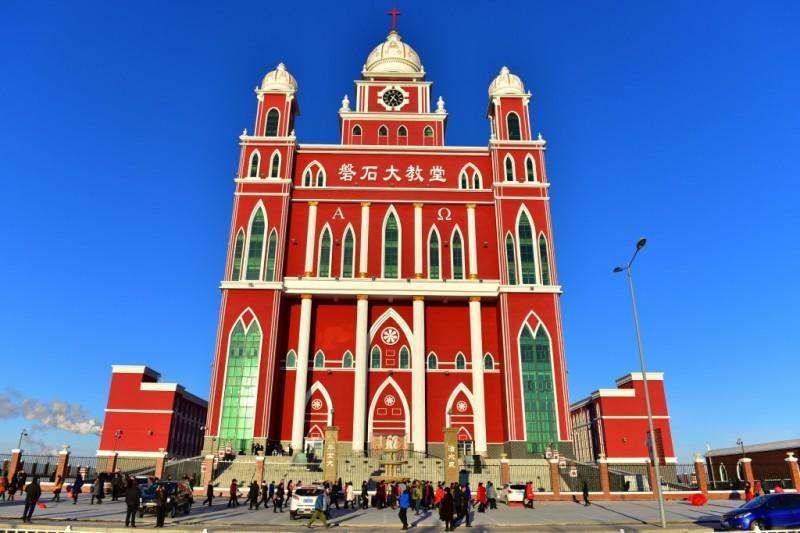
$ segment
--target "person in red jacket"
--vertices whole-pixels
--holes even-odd
[[[534,490],[533,485],[531,481],[526,483],[525,490],[525,497],[524,495],[525,503],[525,507],[532,509],[534,509]]]
[[[238,494],[238,487],[237,480],[233,479],[229,489],[230,496],[229,501],[227,505],[229,507],[239,507]]]
[[[487,505],[487,496],[486,489],[481,481],[479,483],[477,490],[477,498],[479,505],[478,512],[485,512]]]

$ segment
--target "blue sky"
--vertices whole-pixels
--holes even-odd
[[[636,262],[636,278],[644,340],[650,369],[665,372],[675,444],[682,462],[708,443],[716,447],[797,437],[796,424],[797,344],[800,256],[797,245],[800,124],[799,5],[795,2],[557,2],[558,6],[533,3],[398,2],[400,34],[420,53],[436,97],[444,96],[449,114],[447,145],[487,143],[486,88],[504,63],[531,89],[533,128],[548,140],[547,159],[558,270],[565,292],[562,300],[571,397],[573,401],[639,367],[625,278],[610,271],[629,257],[638,236],[648,236],[648,245]],[[371,49],[386,36],[390,3],[342,3],[74,2],[2,2],[0,6],[0,228],[2,296],[0,311],[1,376],[14,397],[81,404],[89,416],[102,417],[112,363],[145,364],[207,397],[231,208],[240,131],[252,127],[256,103],[252,89],[281,60],[299,81],[301,116],[295,125],[301,142],[337,142],[337,110]],[[77,451],[91,453],[97,440],[56,430],[37,430],[33,436],[46,448],[70,442]],[[0,400],[0,452],[14,447],[21,428],[35,423],[3,414]]]

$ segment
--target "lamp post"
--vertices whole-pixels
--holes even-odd
[[[649,431],[649,446],[655,471],[657,496],[659,508],[660,519],[662,528],[666,528],[666,520],[663,496],[661,485],[661,479],[657,448],[656,447],[654,426],[648,386],[646,366],[638,316],[632,272],[632,265],[639,252],[643,249],[646,243],[646,238],[641,238],[637,241],[635,250],[631,258],[623,268],[619,266],[613,269],[614,273],[626,272],[627,276],[632,305],[633,316],[637,340],[647,416]]]
[[[746,458],[744,444],[743,440],[741,438],[737,438],[736,444],[741,447],[742,455],[742,459]]]
[[[27,429],[23,429],[20,433],[20,437],[19,437],[17,449],[21,449],[21,445],[23,438],[28,436],[29,435],[27,431]]]

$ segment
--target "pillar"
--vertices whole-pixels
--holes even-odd
[[[800,468],[798,464],[798,458],[794,456],[794,452],[787,452],[787,456],[785,459],[790,472],[790,477],[796,490],[800,491]]]
[[[323,455],[323,476],[324,480],[333,483],[337,482],[338,476],[338,459],[337,455],[338,449],[338,442],[339,426],[329,426],[325,429],[325,437]]]
[[[752,459],[745,457],[741,459],[743,472],[744,476],[746,482],[750,483],[751,488],[754,487],[754,478],[752,466]]]
[[[694,455],[694,461],[695,475],[697,482],[698,489],[706,496],[708,492],[708,484],[705,471],[705,464],[702,454],[701,456],[699,453]]]
[[[487,449],[485,410],[484,378],[482,344],[482,330],[480,297],[470,297],[469,302],[471,360],[473,406],[473,418],[475,446],[476,455],[486,455]]]
[[[307,230],[304,275],[306,277],[311,277],[313,270],[313,263],[315,247],[316,225],[317,207],[318,203],[317,201],[308,202]]]
[[[474,280],[478,278],[477,245],[475,211],[476,204],[466,204],[467,209],[468,239],[469,279]]]
[[[115,473],[118,456],[118,452],[112,452],[112,454],[106,456],[106,467],[105,471],[108,473]]]
[[[309,345],[311,320],[312,298],[311,294],[302,294],[301,299],[301,304],[297,356],[293,409],[291,443],[294,452],[300,452],[304,450],[305,405],[306,401],[307,380],[309,356]]]
[[[655,494],[657,493],[658,481],[655,472],[655,468],[653,463],[650,459],[646,459],[646,461],[648,472],[648,478],[651,491]]]
[[[204,457],[201,467],[202,475],[202,482],[204,491],[208,484],[213,481],[215,455],[209,454]]]
[[[156,463],[155,467],[154,476],[159,480],[163,478],[164,469],[166,461],[167,454],[164,448],[159,448],[160,455],[156,459]]]
[[[500,463],[501,469],[500,473],[501,475],[501,485],[506,485],[511,483],[510,468],[508,457],[506,453],[501,453]]]
[[[610,484],[608,462],[606,458],[602,455],[597,459],[601,488],[602,491],[605,497],[606,496],[610,495]]]
[[[423,276],[423,242],[422,219],[422,203],[414,203],[414,279],[421,279]]]
[[[22,450],[18,448],[19,449],[11,449],[11,456],[8,462],[8,479],[11,480],[19,469],[20,464],[22,459]]]
[[[361,202],[361,217],[359,259],[359,277],[364,278],[368,276],[368,253],[369,231],[369,214],[370,202]]]
[[[549,459],[551,486],[552,491],[554,496],[560,496],[561,490],[561,478],[559,468],[559,459]]]
[[[265,462],[266,456],[260,455],[255,458],[255,476],[254,478],[260,486],[264,478],[264,474]],[[244,482],[242,479],[242,485]]]
[[[357,295],[357,308],[355,350],[355,364],[353,398],[354,404],[352,449],[356,452],[363,452],[366,439],[365,431],[366,419],[366,406],[368,362],[368,297],[364,295]]]
[[[423,296],[413,296],[413,337],[411,354],[412,358],[411,364],[412,378],[412,396],[411,439],[414,451],[426,451],[426,377],[425,350],[425,309]]]
[[[59,453],[58,462],[56,468],[56,478],[60,475],[63,481],[66,477],[70,454],[68,445],[64,445],[64,447]]]
[[[459,481],[459,462],[457,452],[457,429],[450,427],[443,428],[445,456],[444,481],[448,485]]]

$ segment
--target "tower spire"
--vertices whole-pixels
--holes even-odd
[[[397,7],[393,7],[387,14],[391,16],[392,18],[392,31],[396,32],[397,26],[397,18],[401,13],[395,8]]]

